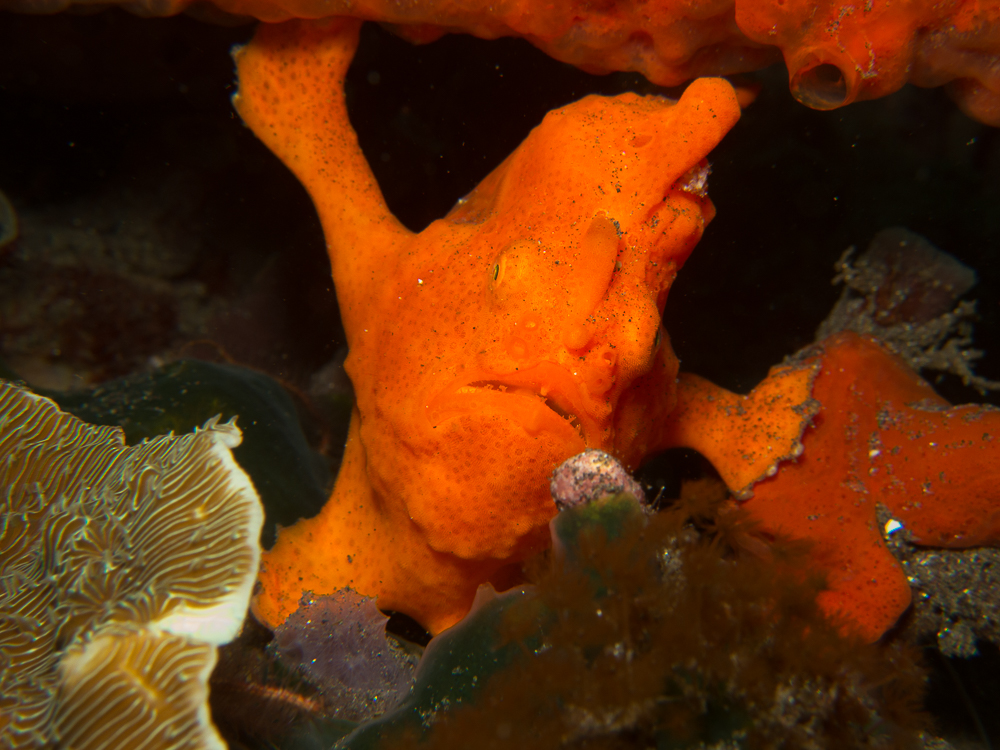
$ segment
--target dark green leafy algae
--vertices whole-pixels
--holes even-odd
[[[865,644],[826,620],[814,601],[823,581],[807,575],[803,550],[754,535],[739,510],[725,506],[724,494],[711,482],[689,483],[676,506],[650,517],[630,496],[609,497],[589,506],[565,511],[553,523],[554,550],[531,564],[533,585],[480,603],[469,618],[432,641],[421,664],[410,701],[394,713],[346,738],[340,746],[399,748],[803,748],[917,748],[925,720],[919,709],[925,678],[913,652],[899,644]]]

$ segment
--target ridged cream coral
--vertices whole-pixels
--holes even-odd
[[[207,680],[216,659],[216,646],[233,638],[243,621],[258,565],[262,507],[250,480],[230,455],[242,436],[234,422],[220,424],[216,417],[190,435],[164,435],[128,448],[119,427],[95,427],[59,410],[54,402],[0,380],[0,638],[0,746],[14,748],[225,748],[209,717]]]

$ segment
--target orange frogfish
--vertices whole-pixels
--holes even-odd
[[[676,103],[656,96],[589,97],[548,114],[522,145],[446,216],[415,235],[390,214],[348,121],[342,83],[357,42],[358,21],[334,19],[261,26],[253,42],[236,54],[241,88],[234,101],[244,120],[306,185],[322,220],[350,351],[346,364],[357,398],[343,464],[331,497],[319,515],[281,530],[274,548],[264,554],[254,612],[272,628],[285,620],[306,590],[321,596],[349,586],[437,632],[465,616],[479,583],[513,584],[524,558],[549,543],[548,522],[556,511],[547,486],[553,468],[586,448],[604,449],[632,470],[651,454],[673,446],[693,447],[708,458],[764,534],[809,540],[814,564],[828,579],[820,604],[868,641],[880,637],[910,604],[910,586],[883,539],[891,531],[921,545],[961,547],[1000,543],[999,411],[988,407],[951,407],[887,348],[855,333],[837,333],[779,366],[748,396],[737,396],[679,368],[660,318],[670,285],[715,212],[705,193],[706,156],[740,117],[736,94],[722,79],[698,79]]]
[[[281,530],[274,546],[264,556],[254,614],[273,627],[295,609],[304,589],[320,595],[348,586],[378,598],[379,607],[406,612],[434,633],[464,617],[479,583],[512,583],[524,558],[549,544],[548,522],[557,511],[548,491],[550,472],[564,460],[589,447],[605,450],[633,469],[645,456],[682,440],[666,429],[678,398],[678,363],[660,319],[668,289],[715,211],[705,194],[706,156],[740,117],[736,94],[723,79],[698,79],[677,102],[654,96],[589,97],[549,113],[523,144],[447,215],[417,234],[406,230],[389,211],[348,122],[342,83],[357,43],[359,21],[332,19],[261,26],[251,44],[236,53],[240,89],[233,102],[246,123],[292,170],[309,191],[322,221],[349,347],[346,367],[357,397],[344,459],[332,496],[319,515]],[[706,449],[733,488],[747,488],[801,448],[799,438],[811,412],[809,394],[814,366],[780,369],[747,398],[706,385],[716,405],[727,405],[725,431],[742,441],[738,451],[728,444]]]

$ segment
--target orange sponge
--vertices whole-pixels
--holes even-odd
[[[803,438],[804,449],[797,461],[784,463],[773,477],[757,483],[745,507],[766,531],[812,541],[814,559],[828,577],[829,590],[819,596],[823,607],[855,624],[866,638],[873,641],[892,626],[910,602],[910,587],[900,566],[886,547],[884,533],[904,533],[916,544],[947,547],[968,547],[1000,543],[1000,504],[997,489],[1000,485],[1000,410],[986,406],[951,406],[901,360],[873,340],[850,332],[833,335],[812,350],[810,360],[819,366],[812,395],[822,406]]]

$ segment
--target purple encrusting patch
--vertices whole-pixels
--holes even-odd
[[[379,611],[374,598],[362,596],[348,587],[330,595],[316,596],[305,592],[299,606],[275,632],[274,648],[280,659],[297,669],[322,692],[328,711],[339,718],[355,721],[363,721],[392,709],[409,693],[415,661],[388,637],[385,630],[388,617]]]

